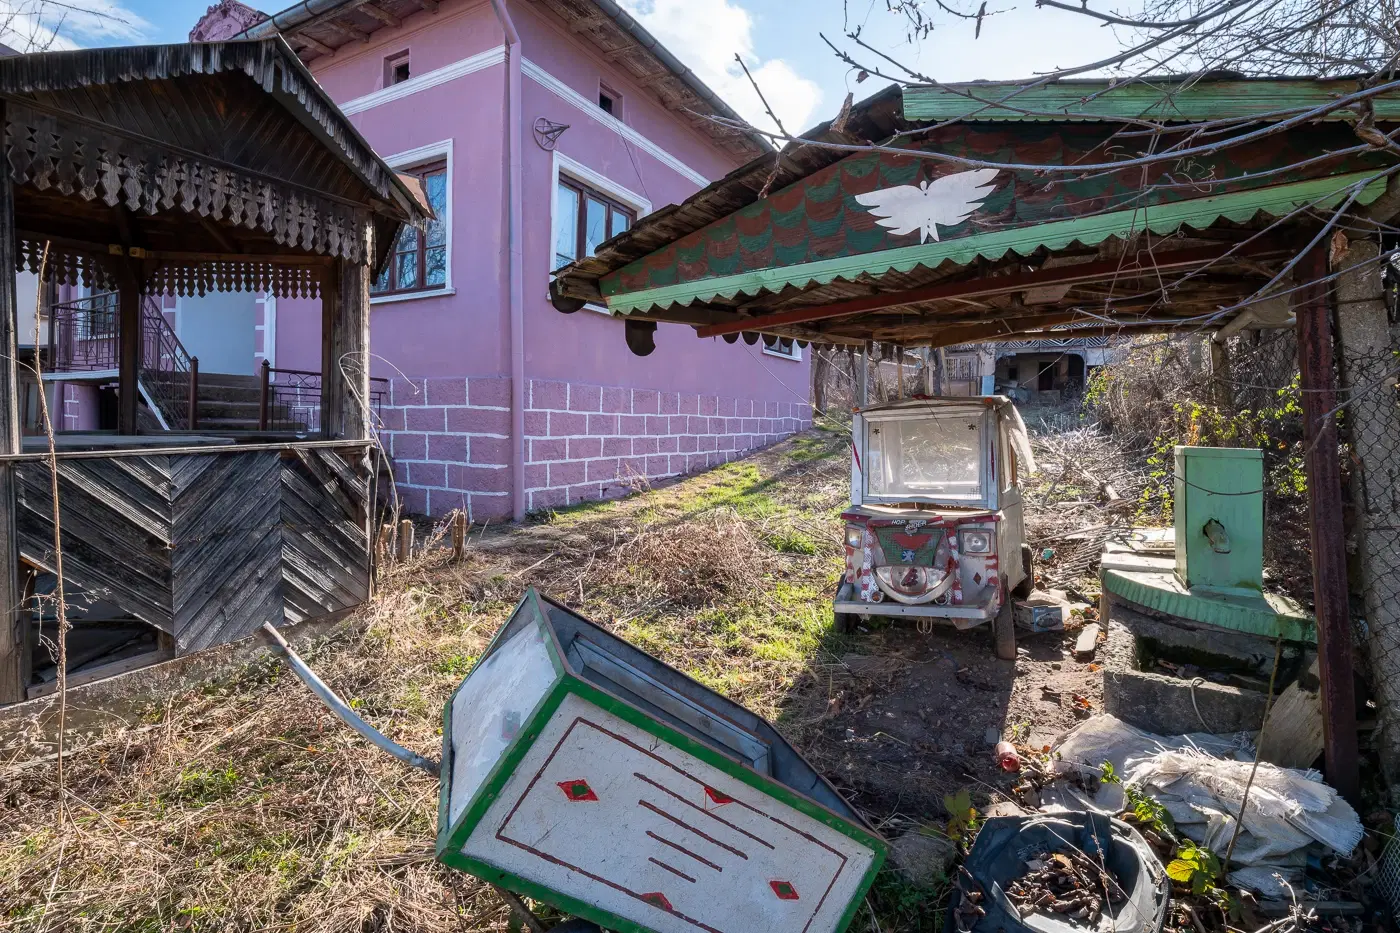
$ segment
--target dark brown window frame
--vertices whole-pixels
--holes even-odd
[[[419,231],[416,238],[416,280],[419,284],[406,288],[397,288],[398,258],[401,252],[396,239],[389,256],[389,287],[376,290],[371,282],[371,297],[375,298],[431,292],[445,289],[450,275],[445,276],[444,282],[428,285],[422,284],[426,278],[427,237],[424,231]],[[417,177],[421,182],[430,174],[443,173],[447,185],[452,184],[449,176],[447,159],[443,158],[404,169],[396,169],[397,173]],[[450,263],[450,229],[447,229],[446,244],[447,250],[446,262]],[[450,228],[452,218],[449,213],[445,223]]]
[[[412,79],[412,71],[410,50],[403,50],[384,57],[384,66],[383,87],[388,88]],[[408,67],[408,72],[403,80],[395,80],[396,71],[400,65]]]
[[[558,177],[558,184],[571,189],[579,195],[577,215],[575,219],[575,233],[574,242],[575,254],[574,261],[584,258],[589,254],[585,251],[586,237],[587,200],[591,198],[605,203],[609,210],[607,221],[608,236],[604,237],[604,241],[611,238],[613,212],[622,213],[628,220],[628,230],[637,222],[638,211],[635,207],[589,185],[561,172]],[[551,254],[557,262],[556,243],[551,241]]]

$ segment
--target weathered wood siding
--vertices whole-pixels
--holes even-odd
[[[359,448],[287,448],[231,452],[136,455],[59,459],[59,490],[65,577],[69,592],[105,599],[174,637],[178,652],[185,653],[247,636],[264,622],[297,622],[353,607],[369,597],[370,566],[366,516],[370,495]],[[48,463],[30,460],[17,463],[17,527],[21,557],[32,565],[53,571],[53,530]]]

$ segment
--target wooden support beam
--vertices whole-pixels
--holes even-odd
[[[604,59],[609,62],[613,62],[622,57],[637,50],[641,49],[640,45],[633,43],[620,48],[614,49],[604,53]]]
[[[1185,249],[1131,259],[1121,258],[1093,261],[1029,272],[977,278],[972,280],[938,284],[897,292],[883,293],[812,307],[748,318],[737,318],[733,321],[699,328],[697,335],[703,337],[832,319],[928,301],[989,296],[1051,285],[1070,285],[1122,279],[1137,274],[1151,274],[1199,266],[1224,257],[1229,246]],[[1253,255],[1268,251],[1270,246],[1258,243],[1237,248],[1235,255]]]
[[[138,415],[140,399],[139,375],[141,364],[141,300],[140,285],[136,269],[132,263],[124,263],[119,260],[118,303],[118,434],[135,436],[138,432]]]
[[[1350,801],[1358,802],[1359,781],[1352,650],[1338,432],[1335,413],[1337,398],[1329,289],[1326,245],[1314,247],[1299,265],[1300,275],[1307,284],[1298,293],[1296,312],[1300,384],[1303,410],[1314,595],[1323,713],[1325,771],[1328,782]]]
[[[373,3],[364,3],[359,8],[360,11],[381,22],[390,27],[397,27],[401,25],[401,20],[396,16]]]
[[[418,5],[424,10],[435,15],[438,12],[439,6],[438,0],[418,0]]]
[[[322,429],[324,438],[362,440],[370,438],[369,385],[369,269],[368,264],[337,260],[333,263],[322,294],[323,319],[322,404]],[[367,241],[364,256],[374,255]]]
[[[370,42],[370,34],[356,26],[341,19],[327,19],[322,24],[352,39],[366,43]]]
[[[28,679],[23,676],[23,615],[18,611],[23,595],[19,571],[20,560],[15,525],[14,465],[0,462],[0,705],[25,700]],[[0,455],[14,455],[20,453],[20,415],[18,397],[17,331],[18,327],[15,277],[12,271],[15,267],[16,241],[14,226],[14,197],[10,171],[0,172],[0,267],[9,273],[0,277]],[[0,124],[5,120],[5,103],[0,100]]]
[[[331,56],[335,54],[335,49],[303,33],[298,33],[289,37],[293,40],[298,42],[308,49],[325,56]]]

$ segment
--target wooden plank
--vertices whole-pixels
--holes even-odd
[[[1313,584],[1323,709],[1326,778],[1343,797],[1358,803],[1359,781],[1352,645],[1338,435],[1336,418],[1337,400],[1326,245],[1315,246],[1299,263],[1299,277],[1305,284],[1295,299],[1300,377],[1304,425],[1306,470],[1313,571]]]
[[[932,285],[898,292],[884,292],[869,296],[705,326],[697,329],[697,335],[702,338],[770,327],[807,323],[936,300],[985,297],[1050,285],[1069,285],[1122,280],[1132,275],[1153,274],[1200,265],[1222,258],[1232,246],[1176,250],[1153,255],[1140,261],[1116,258],[1026,272]],[[1268,245],[1252,244],[1234,248],[1233,256],[1255,255],[1268,249]]]
[[[112,677],[169,660],[174,656],[170,650],[158,649],[140,654],[74,674],[69,674],[66,680],[66,688],[72,688]],[[32,699],[53,694],[57,689],[57,680],[28,688],[28,698]]]
[[[0,276],[0,456],[18,454],[20,450],[20,417],[18,395],[17,331],[18,327],[14,269],[15,263],[14,197],[10,170],[0,171],[0,268],[6,272]],[[13,467],[0,464],[0,705],[24,700],[27,680],[21,673],[22,656],[19,607],[22,597],[19,574],[20,555],[15,520],[15,480]],[[6,103],[0,100],[0,125],[4,124]]]
[[[1083,661],[1092,660],[1096,651],[1098,637],[1100,632],[1100,624],[1092,623],[1084,626],[1076,639],[1074,653],[1076,660]]]
[[[1263,728],[1257,757],[1282,767],[1304,769],[1310,768],[1323,751],[1324,735],[1318,661],[1315,657],[1304,673],[1277,696]]]
[[[119,434],[134,435],[138,433],[139,385],[139,373],[141,362],[141,297],[137,278],[129,267],[121,269],[118,291],[118,305],[119,329],[118,430]]]

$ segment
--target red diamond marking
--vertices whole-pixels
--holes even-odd
[[[798,900],[799,896],[794,886],[788,881],[774,880],[770,882],[770,886],[778,898],[782,900]]]
[[[981,573],[975,573],[973,579],[974,583],[979,584],[982,582]]]
[[[652,892],[640,895],[642,901],[651,905],[667,911],[672,911],[672,905],[662,892]]]
[[[733,802],[733,798],[711,787],[705,786],[705,792],[711,801],[718,805],[723,805]]]
[[[577,779],[559,782],[558,785],[570,802],[582,802],[595,801],[599,799],[585,780],[581,779]]]

